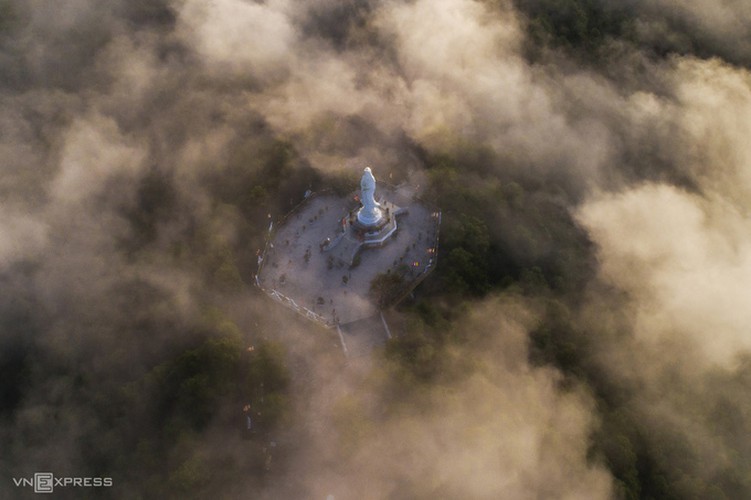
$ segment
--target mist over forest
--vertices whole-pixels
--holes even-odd
[[[57,476],[112,477],[111,488],[57,488],[62,498],[452,498],[751,499],[751,141],[751,4],[746,0],[404,0],[212,0],[0,0],[0,498],[34,497],[11,480],[50,470]],[[270,221],[278,221],[311,190],[354,191],[364,165],[393,184],[408,183],[443,213],[436,271],[389,313],[398,336],[363,359],[346,359],[335,335],[284,310],[252,285]],[[251,404],[256,432],[244,432],[243,405]]]

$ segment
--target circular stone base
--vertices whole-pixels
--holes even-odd
[[[371,213],[365,213],[364,208],[361,208],[357,214],[357,220],[360,226],[364,228],[371,228],[376,229],[384,224],[386,220],[381,209],[376,207]]]

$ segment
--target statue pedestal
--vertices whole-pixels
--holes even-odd
[[[320,246],[322,252],[330,253],[334,258],[336,262],[341,262],[352,266],[356,255],[364,248],[383,246],[395,233],[397,229],[397,222],[396,217],[407,212],[390,202],[386,202],[378,208],[379,217],[375,224],[363,224],[359,215],[362,211],[361,208],[357,215],[351,213],[349,217],[342,220],[341,232],[336,236],[327,238]]]
[[[384,224],[386,219],[383,214],[383,211],[378,207],[367,207],[363,206],[357,213],[357,221],[361,227],[366,228],[372,227],[372,228],[376,229]]]

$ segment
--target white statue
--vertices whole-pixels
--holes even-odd
[[[383,217],[379,204],[374,197],[376,186],[376,181],[370,168],[366,166],[360,183],[361,189],[361,201],[363,206],[359,211],[357,215],[358,220],[362,225],[370,226],[378,224]]]

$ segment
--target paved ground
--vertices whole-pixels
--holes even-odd
[[[377,310],[370,293],[370,284],[375,276],[388,270],[392,272],[405,271],[408,280],[415,280],[426,270],[433,259],[436,246],[439,217],[432,209],[412,199],[411,194],[405,188],[388,188],[379,184],[375,199],[388,200],[406,209],[406,213],[397,218],[398,228],[394,236],[381,247],[362,250],[359,255],[359,263],[351,268],[344,262],[334,257],[334,252],[321,250],[321,246],[327,238],[334,240],[341,230],[343,218],[359,206],[352,196],[343,199],[332,195],[313,195],[284,220],[278,223],[266,252],[258,278],[259,285],[268,293],[274,290],[293,300],[296,305],[318,315],[322,320],[334,324],[337,320],[342,325],[376,315]]]
[[[384,344],[388,339],[388,335],[380,315],[376,314],[377,315],[357,320],[340,326],[340,330],[348,357],[356,357],[370,353],[373,348]]]

